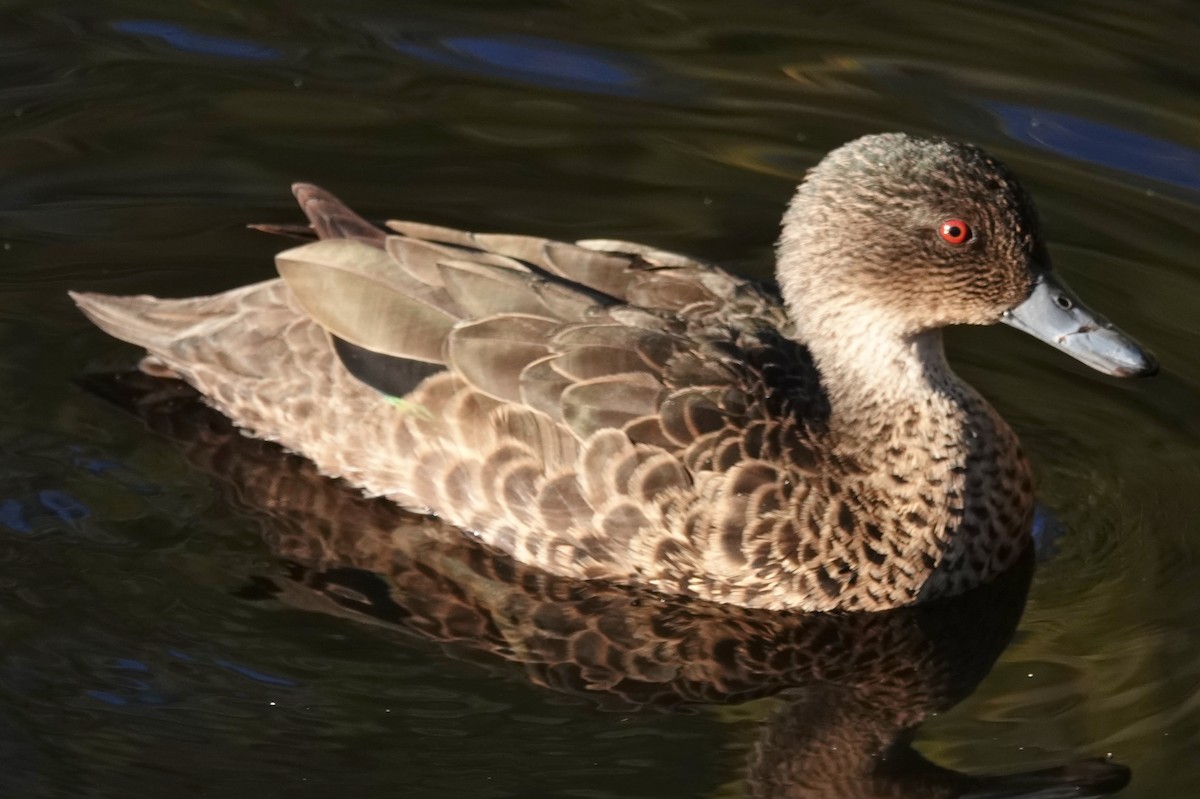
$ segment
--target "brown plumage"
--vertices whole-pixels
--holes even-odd
[[[365,222],[320,188],[298,184],[295,194],[320,240],[283,252],[276,259],[282,279],[191,300],[73,294],[83,311],[107,332],[148,349],[147,371],[180,376],[246,431],[308,456],[322,471],[411,509],[438,515],[520,560],[566,577],[601,579],[757,608],[880,610],[962,591],[1008,570],[1027,547],[1034,500],[1029,467],[1010,428],[945,364],[939,328],[950,323],[993,323],[1029,297],[1046,267],[1033,207],[1008,171],[975,148],[891,134],[864,138],[832,153],[811,173],[788,210],[779,249],[780,294],[690,258],[619,241],[556,242],[524,236],[474,234],[410,222],[389,222],[387,234]],[[934,232],[947,217],[970,219],[974,237],[963,247],[948,247]]]

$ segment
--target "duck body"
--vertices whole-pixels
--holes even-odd
[[[950,323],[992,323],[1038,294],[1044,259],[1032,207],[1008,172],[974,148],[889,134],[861,139],[829,155],[802,186],[785,217],[779,252],[780,293],[689,258],[625,242],[594,240],[570,244],[520,236],[475,234],[413,223],[390,222],[385,234],[316,187],[297,185],[296,194],[320,240],[279,254],[280,278],[208,297],[171,300],[76,293],[75,301],[103,330],[148,349],[144,370],[185,380],[250,435],[278,442],[364,491],[444,519],[524,562],[567,577],[605,580],[761,609],[878,610],[958,593],[1008,571],[1028,548],[1035,496],[1029,466],[1010,427],[944,361],[939,328]],[[970,216],[968,248],[937,239],[943,220]],[[888,190],[904,170],[912,171],[905,192]],[[880,244],[880,225],[901,231]],[[946,184],[931,191],[912,180]]]

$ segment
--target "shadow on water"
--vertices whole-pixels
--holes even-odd
[[[536,686],[581,697],[608,711],[677,710],[776,697],[778,705],[758,730],[744,770],[744,792],[750,797],[1014,797],[1101,796],[1125,787],[1131,775],[1126,767],[1098,757],[1014,775],[969,774],[940,767],[910,746],[922,721],[970,695],[1011,640],[1024,607],[1032,571],[1032,556],[1004,578],[952,600],[872,614],[813,614],[763,611],[667,597],[635,589],[569,580],[519,564],[457,530],[319,475],[309,461],[238,433],[228,420],[204,406],[185,384],[134,374],[88,376],[84,386],[138,414],[152,429],[182,443],[191,462],[218,478],[233,501],[260,519],[268,546],[285,565],[275,574],[257,576],[238,593],[246,601],[279,601],[304,610],[352,618],[436,641],[452,657],[506,664]]]

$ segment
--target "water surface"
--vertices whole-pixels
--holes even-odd
[[[914,746],[940,766],[971,773],[1033,771],[1109,754],[1134,772],[1126,796],[1191,797],[1200,781],[1200,591],[1200,402],[1200,278],[1195,249],[1200,220],[1200,7],[1190,3],[957,3],[479,2],[93,2],[0,3],[0,630],[0,794],[18,796],[251,795],[664,797],[745,795],[745,764],[782,700],[695,703],[695,713],[605,710],[596,699],[538,684],[517,666],[267,590],[295,583],[296,551],[282,552],[250,501],[230,494],[184,446],[73,382],[82,373],[131,366],[137,353],[92,329],[64,298],[66,288],[186,296],[269,278],[278,241],[244,228],[245,222],[298,220],[286,186],[298,178],[327,186],[370,218],[402,217],[481,230],[636,240],[717,259],[741,274],[768,277],[779,214],[794,184],[825,150],[865,132],[899,129],[977,141],[1013,165],[1038,198],[1056,265],[1081,295],[1159,353],[1165,372],[1151,382],[1123,383],[1101,377],[1009,329],[960,330],[950,336],[953,363],[1013,423],[1033,458],[1043,500],[1068,532],[1036,573],[1015,639],[973,694],[922,724]]]

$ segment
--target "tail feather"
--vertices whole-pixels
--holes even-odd
[[[95,324],[111,336],[153,351],[160,349],[177,336],[175,332],[181,325],[172,323],[168,309],[163,305],[164,301],[148,295],[130,296],[117,296],[94,293],[70,291],[69,295],[83,313]]]
[[[263,288],[263,283],[245,286],[219,295],[179,299],[162,299],[148,295],[120,296],[86,292],[69,292],[69,296],[90,320],[111,336],[142,347],[152,354],[165,354],[174,342],[193,336],[206,334],[213,325],[224,324],[229,318],[231,306],[235,308],[241,298]]]

